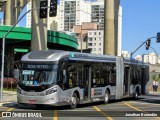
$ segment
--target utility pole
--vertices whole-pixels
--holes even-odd
[[[5,0],[7,1],[3,0],[5,1],[5,5],[4,18],[4,24],[7,25],[15,25],[13,24],[17,21],[20,14],[20,13],[24,7],[29,1],[30,0]]]
[[[40,16],[39,10],[37,9],[33,11],[32,14],[32,32],[31,47],[31,51],[42,50],[47,50],[47,18],[43,19],[44,18],[39,18]],[[40,5],[41,4],[39,3],[44,4],[40,2],[43,1],[41,2],[46,1],[48,2],[48,0],[38,1],[40,0],[32,0],[32,9],[34,8],[38,8]],[[48,16],[48,13],[45,14]]]
[[[105,0],[104,7],[105,11],[104,20],[104,54],[117,55],[118,39],[118,15],[120,0]]]

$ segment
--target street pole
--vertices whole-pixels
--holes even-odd
[[[3,99],[3,90],[4,76],[4,61],[5,47],[5,39],[8,35],[14,28],[22,19],[26,14],[34,10],[40,9],[41,8],[36,8],[34,9],[28,10],[27,12],[23,14],[20,18],[12,27],[5,35],[4,33],[2,44],[2,59],[1,72],[1,87],[0,100],[2,103]],[[50,8],[48,7],[43,7],[46,8]]]
[[[81,26],[81,32],[80,36],[81,44],[81,54],[82,52],[82,39],[83,41],[82,36],[82,24]]]
[[[4,74],[4,60],[5,46],[5,37],[3,35],[3,39],[2,43],[3,41],[2,50],[2,59],[1,72],[1,103],[3,100],[3,88]]]
[[[146,41],[144,42],[137,48],[132,52],[131,53],[131,59],[133,55],[133,54],[146,43]]]
[[[147,40],[145,41],[137,48],[132,52],[131,53],[131,58],[132,58],[134,53],[145,44]],[[151,37],[147,39],[157,38],[157,36],[153,37]]]

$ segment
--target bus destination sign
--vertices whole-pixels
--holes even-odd
[[[29,69],[51,69],[53,67],[50,65],[46,65],[40,64],[42,65],[36,64],[24,64],[23,67]]]

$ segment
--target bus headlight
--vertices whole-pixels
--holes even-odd
[[[53,87],[55,88],[52,88],[46,91],[46,95],[51,94],[55,92],[57,92],[57,87]]]

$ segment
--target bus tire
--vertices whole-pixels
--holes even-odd
[[[73,93],[71,100],[70,108],[73,109],[75,109],[77,106],[78,101],[77,94],[75,93]]]
[[[104,104],[105,104],[109,103],[110,95],[107,89],[104,96]]]

